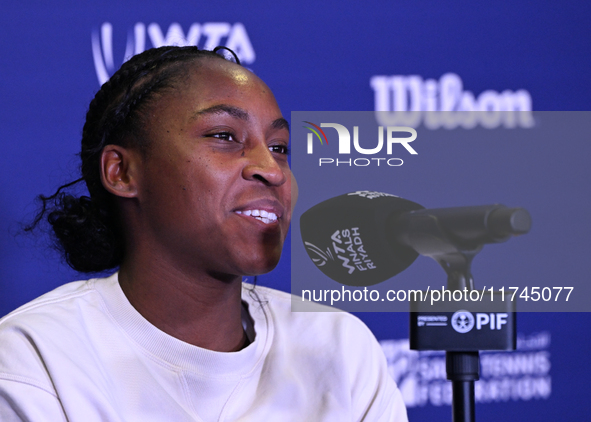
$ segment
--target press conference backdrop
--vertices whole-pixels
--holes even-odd
[[[540,2],[525,1],[485,2],[368,1],[355,3],[303,1],[297,3],[173,1],[83,2],[4,2],[0,19],[0,96],[2,103],[0,171],[0,309],[2,315],[65,282],[83,277],[64,266],[43,236],[22,236],[20,223],[30,220],[35,212],[34,197],[40,193],[51,194],[58,185],[77,178],[77,154],[86,108],[97,89],[129,55],[163,44],[194,45],[208,49],[223,44],[236,51],[244,64],[270,85],[286,118],[294,110],[437,110],[457,107],[460,100],[474,108],[492,110],[510,106],[523,110],[588,110],[591,91],[589,76],[591,61],[590,4],[584,1]],[[516,420],[589,420],[587,408],[591,370],[591,340],[587,334],[591,321],[588,313],[522,313],[518,320],[518,351],[511,353],[487,353],[482,356],[482,380],[476,384],[478,421]],[[411,420],[449,420],[451,393],[445,377],[444,356],[440,353],[419,353],[408,350],[408,316],[402,313],[360,313],[381,342],[392,374],[403,391]],[[534,146],[528,158],[567,176],[538,186],[539,196],[548,196],[547,207],[558,212],[563,204],[552,196],[565,187],[589,207],[589,173],[586,168],[590,150],[588,139],[564,138]],[[589,255],[591,231],[586,211],[565,208],[564,217],[583,215],[572,250],[560,250],[552,266],[573,269],[581,280],[590,277],[578,257]],[[259,278],[258,283],[289,291],[290,287],[290,241],[276,271]],[[393,178],[391,193],[411,193],[421,184]],[[508,258],[496,264],[506,273],[526,274],[529,270]],[[453,186],[453,197],[461,201],[462,186]],[[416,197],[430,198],[424,188]],[[556,280],[557,285],[566,285],[569,280]],[[491,197],[489,203],[503,199]]]

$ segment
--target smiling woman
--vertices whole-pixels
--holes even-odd
[[[236,421],[405,421],[407,416],[398,389],[387,373],[385,358],[371,332],[355,317],[341,312],[291,313],[289,294],[242,283],[242,276],[266,273],[276,267],[288,229],[297,189],[288,164],[289,128],[269,88],[256,75],[216,54],[191,47],[161,47],[131,58],[100,90],[90,105],[82,138],[81,171],[91,197],[77,197],[61,192],[72,184],[64,185],[53,197],[42,197],[44,205],[36,223],[47,214],[68,263],[76,270],[89,273],[119,268],[111,277],[69,283],[20,308],[0,320],[0,421]]]

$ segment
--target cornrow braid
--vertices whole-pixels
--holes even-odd
[[[105,146],[111,144],[137,148],[144,154],[148,152],[147,136],[141,136],[144,125],[144,111],[158,94],[171,87],[175,81],[187,68],[181,64],[205,58],[226,59],[215,52],[222,48],[229,50],[236,62],[240,63],[235,53],[225,47],[218,47],[213,51],[201,50],[193,46],[183,47],[165,46],[148,50],[129,59],[99,90],[90,104],[83,129],[80,156],[82,178],[62,186],[51,196],[38,195],[42,205],[34,221],[24,229],[31,232],[45,216],[52,227],[56,245],[62,252],[67,263],[74,269],[81,272],[98,272],[118,267],[123,260],[124,250],[123,236],[114,199],[103,187],[100,176],[100,157]],[[78,197],[61,191],[84,180],[90,195]]]

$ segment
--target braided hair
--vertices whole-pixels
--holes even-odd
[[[224,47],[218,47],[212,51],[201,50],[193,46],[185,47],[165,46],[148,50],[131,58],[103,85],[90,103],[82,133],[81,152],[81,178],[61,186],[50,196],[38,195],[41,202],[40,210],[32,224],[25,227],[25,231],[32,231],[45,216],[52,227],[56,246],[62,253],[67,263],[77,271],[89,273],[112,269],[121,265],[124,255],[124,239],[116,205],[113,197],[102,185],[100,171],[101,154],[105,146],[111,144],[137,148],[143,155],[148,152],[149,138],[142,133],[146,120],[145,111],[160,94],[172,87],[175,81],[187,71],[185,63],[205,58],[226,59],[216,52],[220,49],[229,50],[236,62],[240,63],[234,52]],[[90,196],[77,197],[62,191],[82,181],[86,182]]]

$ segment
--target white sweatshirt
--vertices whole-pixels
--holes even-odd
[[[386,361],[379,345],[367,327],[355,317],[343,312],[291,312],[291,295],[259,286],[243,285],[243,300],[254,323],[254,341],[241,351],[225,353],[206,350],[181,341],[159,330],[142,317],[126,299],[115,274],[108,278],[69,283],[23,306],[0,320],[0,421],[126,422],[175,421],[243,421],[282,422],[407,421],[406,411],[399,391],[387,372]]]

